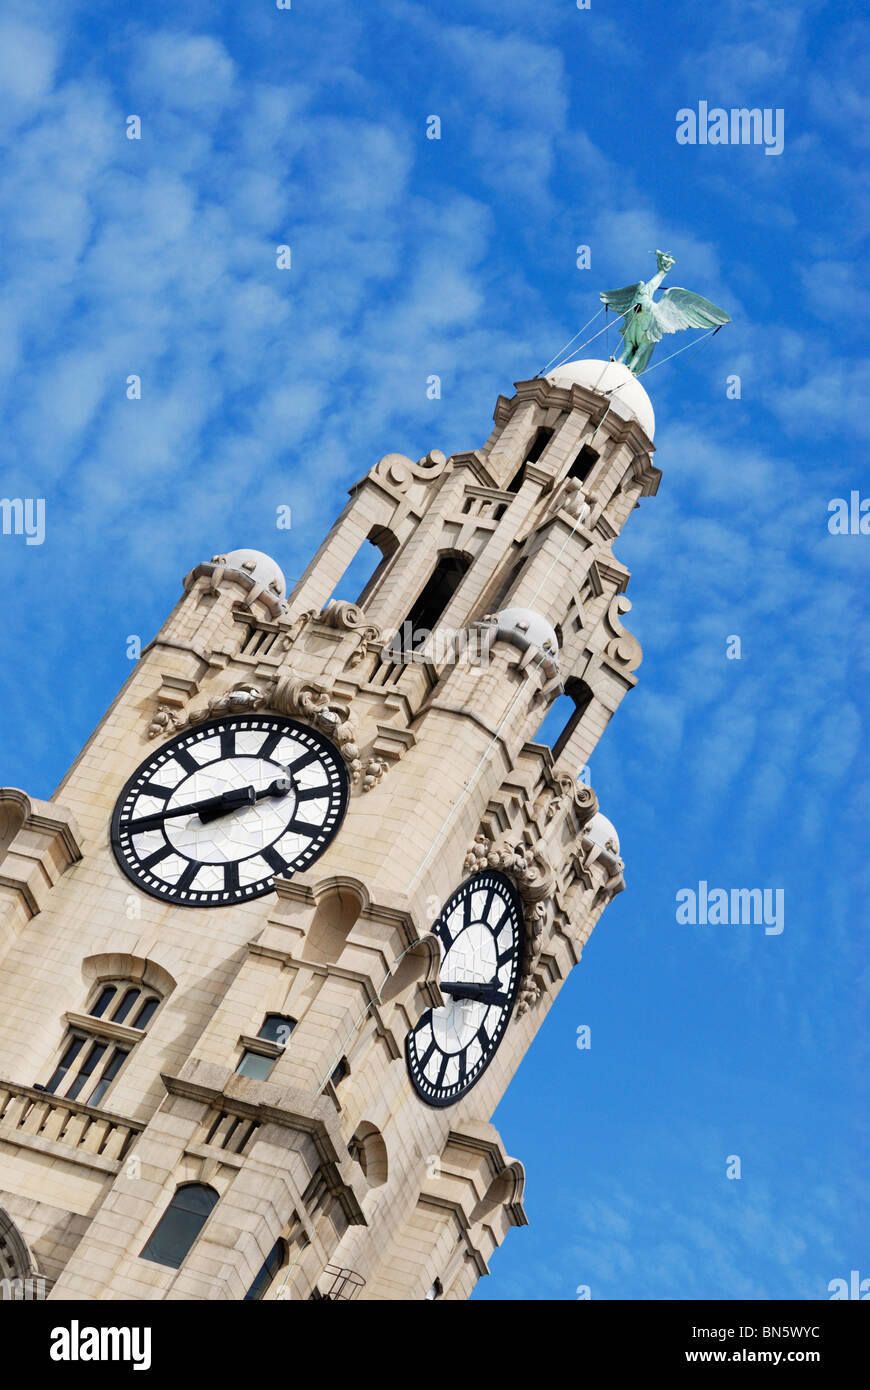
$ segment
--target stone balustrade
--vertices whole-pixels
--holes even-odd
[[[105,1159],[121,1161],[142,1129],[141,1125],[101,1110],[33,1088],[0,1079],[0,1140],[13,1141],[20,1136],[29,1136],[62,1144],[82,1153],[98,1155]]]

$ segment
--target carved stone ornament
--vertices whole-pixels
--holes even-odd
[[[623,667],[627,671],[634,671],[641,663],[643,654],[641,645],[634,635],[622,626],[621,615],[631,610],[631,601],[624,595],[620,594],[614,596],[607,609],[605,620],[607,628],[614,635],[606,645],[605,654],[613,663]]]
[[[368,759],[364,766],[362,788],[364,792],[370,790],[379,784],[388,769],[388,764],[385,760],[375,757]]]
[[[172,734],[192,725],[227,714],[247,713],[269,708],[291,717],[297,717],[324,732],[336,745],[349,771],[351,782],[356,784],[363,774],[356,723],[350,716],[331,706],[331,690],[316,683],[299,679],[291,675],[277,677],[263,686],[241,684],[222,694],[210,697],[206,705],[181,715],[162,704],[148,726],[147,737],[152,738]],[[368,790],[379,781],[383,771],[372,781],[367,767],[363,789]]]
[[[582,525],[587,525],[591,518],[592,509],[583,490],[581,482],[576,478],[568,477],[562,487],[557,491],[550,508],[550,516],[562,509]]]
[[[381,637],[381,628],[368,620],[362,608],[355,604],[347,601],[333,601],[318,616],[318,621],[336,629],[355,632],[357,639],[356,645],[348,660],[348,666],[352,668],[358,665],[364,657],[367,643],[371,641],[379,641]]]
[[[599,809],[597,795],[592,787],[579,781],[568,773],[558,772],[552,774],[552,785],[548,786],[536,799],[533,809],[533,817],[540,825],[542,817],[544,826],[571,804],[576,808],[581,824],[585,824]]]
[[[211,697],[206,708],[181,713],[162,703],[148,726],[147,735],[149,739],[164,735],[173,734],[193,724],[225,714],[243,713],[259,710],[264,705],[264,695],[258,686],[243,684],[221,695]]]
[[[415,463],[408,457],[399,453],[391,453],[382,457],[371,471],[371,476],[388,484],[398,492],[406,492],[414,482],[428,483],[435,480],[443,473],[448,461],[444,454],[439,450],[431,450],[426,456]]]
[[[216,576],[222,576],[222,572],[228,563],[228,556],[221,554],[212,557],[211,563],[217,567]],[[283,588],[274,577],[266,587],[270,593],[274,594],[279,600],[283,598]],[[257,565],[256,561],[251,558],[242,562],[239,568],[254,578]],[[211,588],[213,592],[217,592],[218,577],[214,577]]]

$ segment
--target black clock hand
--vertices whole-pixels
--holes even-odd
[[[130,830],[141,831],[160,827],[165,820],[201,813],[204,808],[213,807],[219,803],[223,803],[223,798],[226,794],[211,798],[205,801],[190,804],[141,817],[129,822]],[[246,792],[254,789],[241,789]]]
[[[138,818],[129,823],[130,830],[139,831],[160,827],[166,819],[198,814],[203,823],[207,823],[233,809],[250,804],[267,796],[284,796],[292,787],[292,778],[278,778],[266,788],[259,791],[250,786],[230,790],[198,803],[194,803]]]
[[[293,788],[292,778],[282,777],[276,779],[265,788],[256,791],[252,786],[239,789],[232,789],[209,801],[202,804],[199,809],[201,823],[208,823],[229,811],[244,805],[253,804],[257,801],[269,797],[283,797]]]
[[[446,994],[456,1000],[472,1000],[489,1004],[508,1004],[509,996],[499,991],[497,980],[485,982],[441,982],[442,993]]]

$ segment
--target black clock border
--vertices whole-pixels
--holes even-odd
[[[479,881],[496,881],[504,885],[515,909],[518,927],[517,964],[509,1002],[504,1008],[502,1016],[503,1022],[484,1062],[471,1081],[459,1091],[448,1096],[426,1094],[418,1085],[411,1059],[411,1041],[424,1022],[425,1018],[433,1012],[431,1008],[423,1014],[405,1038],[405,1055],[407,1071],[416,1095],[425,1104],[433,1108],[445,1108],[461,1101],[477,1084],[495,1057],[503,1040],[512,1015],[520,983],[522,959],[525,948],[525,924],[521,899],[515,883],[508,875],[499,870],[489,868],[473,872],[459,884],[443,905],[430,930],[438,936],[438,925],[466,886]]]
[[[120,818],[130,792],[134,789],[143,772],[159,754],[187,739],[194,743],[206,731],[212,732],[230,729],[256,728],[260,721],[268,721],[272,726],[279,724],[287,731],[300,733],[324,749],[331,758],[338,774],[338,808],[334,825],[321,844],[305,863],[306,868],[317,861],[329,846],[341,828],[349,804],[350,786],[347,769],[338,749],[323,733],[297,720],[265,711],[252,714],[226,715],[204,721],[177,733],[160,746],[151,757],[140,762],[119,793],[112,813],[109,836],[115,859],[127,879],[142,892],[158,901],[176,906],[215,910],[234,907],[276,891],[272,883],[240,896],[219,902],[174,897],[170,891],[162,892],[145,884],[136,869],[126,862],[121,844]],[[255,850],[249,858],[260,852]]]

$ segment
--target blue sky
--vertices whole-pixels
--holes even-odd
[[[496,396],[537,371],[597,308],[597,291],[651,275],[657,246],[679,258],[670,278],[724,305],[734,320],[715,339],[650,376],[662,486],[632,517],[615,551],[632,572],[630,626],[645,647],[638,682],[591,759],[592,783],[620,835],[628,888],[606,912],[496,1116],[508,1149],[526,1163],[529,1229],[511,1233],[476,1297],[505,1299],[640,1298],[826,1298],[828,1281],[870,1268],[861,1160],[866,1134],[867,681],[868,536],[829,534],[828,502],[867,483],[870,365],[864,334],[870,26],[853,5],[737,3],[654,6],[605,0],[471,0],[450,4],[294,0],[289,12],[266,0],[128,6],[6,0],[0,20],[0,125],[8,153],[0,173],[0,386],[3,417],[2,496],[46,498],[45,543],[2,535],[3,781],[47,797],[128,673],[127,636],[151,637],[178,597],[182,575],[203,557],[246,544],[269,552],[296,578],[356,480],[383,453],[475,448],[488,434]],[[785,149],[676,144],[676,111],[703,102],[784,110]],[[704,879],[712,886],[783,888],[786,927],[678,925],[674,895]],[[276,245],[292,246],[292,271],[276,270]],[[142,140],[125,139],[127,115],[141,116]],[[141,375],[142,401],[126,400],[125,380]],[[292,530],[275,529],[280,504],[292,506]],[[425,139],[430,114],[442,118],[442,140]],[[741,399],[726,399],[727,375],[741,376]],[[591,270],[576,269],[579,244],[591,247]],[[426,399],[429,375],[442,377],[441,399]],[[741,637],[742,659],[725,659],[730,635]],[[743,1162],[739,1181],[724,1176],[732,1154]],[[591,1026],[591,1049],[575,1047],[581,1024]]]

